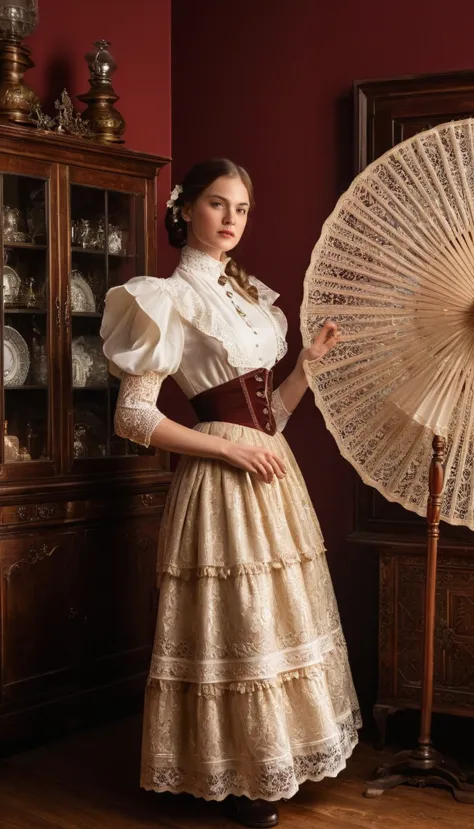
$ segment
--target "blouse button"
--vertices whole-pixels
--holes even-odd
[[[263,382],[264,380],[264,378],[260,375],[255,375],[255,378],[256,382]]]
[[[269,411],[268,408],[264,408],[263,410],[263,414],[266,415],[270,412]]]
[[[265,397],[265,394],[261,391],[257,391],[256,394],[257,397],[261,398]]]
[[[270,423],[266,423],[266,424],[265,428],[269,431],[271,430],[271,426]]]

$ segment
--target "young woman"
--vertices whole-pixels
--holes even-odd
[[[165,220],[171,245],[182,248],[181,260],[170,280],[141,276],[109,291],[102,329],[104,352],[122,381],[115,419],[116,432],[125,438],[182,454],[171,487],[161,531],[158,562],[160,597],[156,634],[145,704],[141,783],[145,789],[188,793],[210,800],[225,800],[240,824],[251,827],[270,827],[278,824],[277,800],[293,796],[302,782],[339,774],[356,743],[360,718],[320,529],[304,481],[281,431],[307,388],[303,362],[322,358],[340,339],[336,324],[327,323],[309,348],[302,350],[292,374],[272,393],[272,368],[286,352],[284,314],[273,304],[278,295],[240,268],[228,255],[242,237],[253,202],[252,184],[246,171],[227,160],[218,158],[195,166],[171,195]],[[192,430],[165,417],[156,407],[160,385],[171,374],[193,405],[200,423]]]

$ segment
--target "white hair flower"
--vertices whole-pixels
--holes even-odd
[[[176,201],[179,197],[180,195],[183,191],[183,189],[181,185],[176,185],[170,195],[170,197],[166,204],[167,208],[173,208]]]

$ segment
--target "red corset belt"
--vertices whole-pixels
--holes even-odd
[[[256,369],[230,381],[196,395],[190,402],[201,422],[217,421],[231,423],[256,429],[273,436],[276,431],[276,425],[271,405],[273,372],[266,369]]]

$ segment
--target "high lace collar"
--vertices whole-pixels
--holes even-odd
[[[224,272],[231,257],[227,257],[220,262],[209,255],[186,245],[181,251],[180,267],[189,272],[194,274],[197,272],[207,277],[212,282],[217,281]],[[259,304],[269,309],[274,305],[275,301],[279,298],[279,294],[260,281],[256,277],[249,275],[249,282],[256,287],[259,295]],[[281,313],[278,309],[274,309],[276,313]]]
[[[191,247],[185,246],[181,252],[180,266],[189,271],[203,273],[213,278],[218,279],[224,272],[230,258],[228,256],[223,260],[219,261],[207,254]]]

